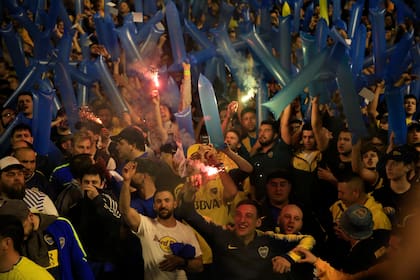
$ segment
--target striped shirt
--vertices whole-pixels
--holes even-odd
[[[26,190],[25,188],[25,195],[23,199],[23,200],[31,211],[31,212],[40,213],[58,216],[58,212],[54,204],[47,194],[37,190],[27,188]]]

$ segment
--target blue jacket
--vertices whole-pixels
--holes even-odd
[[[94,276],[87,261],[87,257],[82,245],[70,221],[62,217],[58,217],[57,220],[50,224],[45,231],[51,235],[58,246],[58,256],[61,280],[66,280],[81,279],[85,280],[94,279]]]

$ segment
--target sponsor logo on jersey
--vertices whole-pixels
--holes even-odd
[[[171,244],[177,242],[174,238],[169,236],[164,236],[166,237],[162,237],[159,241],[159,243],[161,250],[165,252],[165,253],[172,254],[172,251],[170,247]]]
[[[237,249],[239,248],[230,244],[228,244],[228,249],[231,250]]]
[[[213,199],[208,201],[206,200],[195,201],[195,208],[198,210],[204,210],[209,209],[220,208],[221,206],[221,202],[216,199]]]
[[[63,249],[65,245],[65,238],[64,237],[60,237],[59,240],[60,245],[61,249]]]

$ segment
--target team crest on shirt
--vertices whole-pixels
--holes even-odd
[[[166,237],[162,237],[159,241],[158,239],[159,245],[160,247],[163,252],[170,254],[172,254],[172,251],[170,247],[171,244],[177,242],[174,238],[169,236],[164,236]]]
[[[258,248],[258,252],[260,256],[260,257],[265,258],[268,256],[269,250],[268,246],[263,246]]]
[[[65,245],[65,238],[64,237],[60,237],[59,240],[60,245],[61,249],[63,249]]]
[[[273,158],[274,154],[273,151],[271,151],[267,153],[267,155],[269,158]]]
[[[47,234],[45,234],[44,237],[43,236],[45,242],[50,246],[53,244],[54,244],[54,240],[51,235]]]

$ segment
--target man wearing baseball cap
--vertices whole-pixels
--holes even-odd
[[[385,212],[389,217],[393,225],[399,224],[407,216],[411,214],[415,211],[413,203],[419,196],[418,188],[413,188],[411,183],[409,180],[409,175],[414,172],[415,164],[418,160],[419,157],[416,149],[410,145],[405,145],[395,147],[392,151],[385,155],[385,166],[386,176],[388,180],[383,187],[375,190],[372,194],[374,196],[375,200],[382,204]]]
[[[127,161],[133,161],[138,158],[146,158],[151,156],[149,150],[146,151],[146,142],[145,133],[139,126],[133,125],[125,128],[117,135],[111,136],[111,140],[115,143],[115,148],[117,152],[118,156],[118,165],[117,170],[121,171],[123,167]]]
[[[49,197],[44,193],[40,191],[26,188],[24,175],[23,171],[24,167],[17,158],[11,156],[7,156],[0,159],[0,197],[11,199],[19,199],[24,201],[29,209],[33,210],[33,211],[57,216],[58,214],[56,207]]]
[[[354,204],[347,208],[340,218],[338,223],[337,234],[342,238],[348,242],[350,246],[341,268],[344,272],[352,274],[361,271],[366,270],[381,260],[381,258],[385,253],[388,240],[379,235],[374,234],[372,212],[364,206],[358,204]]]

